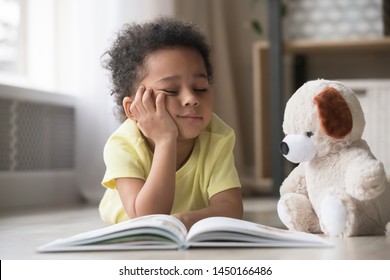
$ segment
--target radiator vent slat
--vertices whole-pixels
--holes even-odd
[[[17,100],[0,98],[0,171],[22,171],[70,169],[74,167],[74,149],[75,137],[74,133],[75,123],[74,117],[75,113],[73,107]]]
[[[11,108],[12,100],[0,99],[0,170],[10,170],[11,166],[11,161],[10,163],[11,155],[11,151],[10,147],[11,145],[10,141],[11,125]]]

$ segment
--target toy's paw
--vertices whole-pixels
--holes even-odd
[[[305,195],[293,193],[288,193],[283,195],[279,201],[277,207],[278,214],[280,219],[288,229],[292,230],[308,232],[316,233],[320,231],[319,221],[317,216],[313,209],[310,201]]]
[[[281,200],[278,201],[277,208],[278,215],[283,224],[289,229],[294,229],[292,218],[291,214],[287,206],[286,201],[281,199]]]
[[[346,217],[346,210],[341,200],[333,196],[326,196],[321,205],[321,216],[320,223],[322,231],[326,234],[330,236],[338,236],[342,235],[345,227],[347,215]]]
[[[381,194],[385,189],[386,182],[386,178],[384,168],[382,163],[375,160],[370,160],[365,165],[361,165],[360,171],[355,168],[351,168],[347,174],[346,179],[346,189],[349,194],[355,198],[359,200],[369,200],[374,198]]]

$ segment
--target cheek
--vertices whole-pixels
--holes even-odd
[[[202,107],[207,110],[212,110],[213,108],[213,99],[211,94],[208,94],[201,96],[199,100],[201,104]]]
[[[210,104],[202,111],[204,111],[204,115],[205,114],[208,116],[209,120],[212,118],[213,112],[213,108],[211,104]]]
[[[167,97],[165,99],[165,107],[167,111],[170,115],[174,116],[177,111],[178,106],[178,102],[173,98]]]

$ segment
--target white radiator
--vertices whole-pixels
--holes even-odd
[[[365,130],[362,138],[366,140],[370,146],[372,151],[376,157],[384,163],[388,179],[390,179],[390,80],[342,80],[345,84],[354,90],[358,97],[365,115],[366,123]]]
[[[0,208],[23,206],[34,206],[67,204],[78,200],[78,194],[75,175],[75,104],[73,96],[62,95],[22,88],[0,85]]]

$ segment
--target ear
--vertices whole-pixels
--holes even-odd
[[[126,115],[129,119],[135,120],[135,118],[131,111],[130,112],[130,107],[134,100],[131,97],[127,96],[123,99],[122,104],[123,108]]]
[[[321,127],[324,132],[329,136],[338,139],[342,139],[351,132],[353,124],[352,114],[346,102],[339,92],[333,87],[330,87],[320,93],[314,98],[313,102],[317,105],[318,109],[318,114]]]

